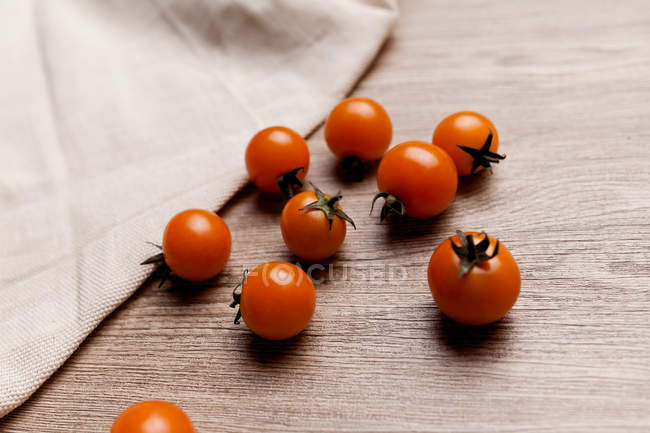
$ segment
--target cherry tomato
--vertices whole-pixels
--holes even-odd
[[[314,191],[307,191],[299,193],[287,202],[282,212],[281,219],[281,227],[282,235],[286,245],[292,253],[301,258],[312,261],[322,260],[333,255],[340,247],[346,237],[346,221],[354,225],[353,221],[343,212],[338,203],[342,196],[338,194],[332,198],[314,186]]]
[[[196,433],[189,418],[184,411],[174,404],[163,401],[143,401],[128,408],[117,417],[109,433]]]
[[[162,247],[165,262],[174,274],[188,281],[204,281],[217,275],[224,267],[229,257],[231,249],[231,237],[229,229],[225,222],[217,215],[210,211],[199,209],[190,209],[181,212],[172,218],[167,225],[164,233]]]
[[[469,111],[463,111],[451,115],[442,120],[435,129],[432,140],[434,144],[444,149],[452,158],[456,166],[459,175],[466,175],[478,173],[492,163],[497,163],[506,157],[496,153],[498,149],[499,141],[497,130],[489,119],[481,114]]]
[[[230,306],[234,307],[239,303],[240,309],[234,323],[237,323],[240,315],[252,332],[263,338],[271,340],[282,340],[290,338],[301,332],[309,324],[315,309],[316,295],[313,283],[302,269],[288,262],[275,261],[260,265],[247,275],[242,285],[241,294],[233,293],[235,300]]]
[[[277,193],[281,191],[290,196],[293,194],[293,188],[302,186],[302,182],[308,172],[310,156],[307,144],[299,134],[291,129],[280,126],[273,126],[259,132],[252,138],[247,147],[245,157],[247,170],[250,178],[254,184],[264,191],[272,193]]]
[[[329,148],[338,158],[356,157],[364,162],[373,161],[379,159],[387,149],[392,139],[392,125],[388,115],[381,105],[371,99],[365,98],[349,98],[338,104],[330,113],[325,123],[325,137]]]
[[[456,235],[443,241],[433,253],[428,266],[428,279],[431,292],[442,313],[458,322],[469,325],[483,325],[499,320],[512,308],[518,297],[520,290],[520,273],[517,263],[506,247],[495,239],[483,233],[468,232],[464,233],[459,231]]]
[[[456,169],[453,162],[447,153],[439,147],[428,143],[417,141],[408,141],[400,144],[391,149],[383,158],[379,166],[377,176],[377,183],[380,193],[375,196],[375,200],[380,197],[385,198],[386,201],[382,210],[382,220],[388,212],[394,212],[401,215],[405,213],[416,218],[427,218],[435,216],[445,210],[455,196],[458,182]]]

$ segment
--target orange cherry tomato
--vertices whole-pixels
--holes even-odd
[[[196,433],[189,418],[184,411],[174,404],[163,401],[143,401],[128,408],[117,417],[109,433]]]
[[[391,149],[382,159],[379,166],[377,176],[377,183],[380,193],[374,198],[384,197],[386,201],[382,213],[382,220],[388,211],[393,211],[401,215],[405,213],[416,218],[427,218],[435,216],[446,209],[455,196],[458,182],[456,169],[453,162],[447,153],[439,147],[428,143],[417,141],[408,141],[400,144]]]
[[[308,171],[310,158],[309,149],[303,137],[291,129],[280,126],[273,126],[259,132],[252,138],[247,147],[245,156],[247,171],[252,182],[265,192],[278,193],[283,189],[286,194],[291,196],[294,187],[300,187]]]
[[[340,158],[356,157],[365,162],[377,160],[384,154],[390,144],[392,137],[392,126],[390,118],[382,106],[373,100],[366,98],[349,98],[338,104],[330,113],[325,123],[325,138],[328,146],[335,155]]]
[[[492,237],[474,232],[458,233],[440,244],[431,257],[428,268],[428,279],[431,292],[442,313],[458,322],[469,325],[484,325],[501,319],[512,307],[518,298],[521,283],[519,267],[507,248]]]
[[[229,257],[231,249],[231,236],[228,226],[219,216],[210,211],[199,209],[190,209],[181,212],[173,217],[167,225],[164,233],[162,248],[165,262],[174,274],[187,281],[204,281],[217,275],[224,267]]]
[[[290,338],[301,332],[309,324],[315,309],[316,295],[313,283],[304,271],[299,267],[287,262],[276,261],[260,265],[247,275],[243,283],[240,295],[234,294],[235,300],[231,307],[239,303],[241,316],[251,331],[261,337],[270,340],[282,340]]]
[[[298,257],[311,261],[317,261],[332,256],[340,247],[346,237],[346,220],[354,226],[353,221],[343,212],[338,203],[341,198],[341,194],[331,197],[314,186],[314,191],[301,192],[289,200],[284,207],[281,216],[281,229],[283,238],[290,251]]]
[[[485,167],[489,167],[491,163],[497,163],[506,157],[496,153],[498,149],[499,141],[497,130],[491,121],[481,114],[469,111],[463,111],[451,115],[442,120],[435,129],[432,140],[434,144],[444,149],[452,158],[456,166],[459,175],[468,175],[478,173]]]

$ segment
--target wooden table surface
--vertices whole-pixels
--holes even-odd
[[[429,140],[438,121],[455,110],[472,109],[488,115],[497,126],[507,159],[490,174],[463,179],[452,207],[436,219],[384,224],[367,214],[375,188],[375,165],[362,183],[343,183],[337,174],[336,162],[326,148],[321,127],[309,139],[313,157],[310,178],[327,191],[344,190],[343,208],[358,222],[331,263],[333,272],[317,285],[317,309],[310,327],[298,337],[285,343],[269,343],[252,336],[244,325],[234,326],[228,300],[242,269],[273,259],[293,260],[282,241],[278,222],[282,203],[247,186],[222,212],[234,235],[233,252],[226,270],[209,288],[191,293],[146,285],[102,324],[70,359],[28,402],[0,422],[1,432],[108,432],[115,416],[132,402],[153,398],[172,400],[188,411],[198,432],[497,431],[520,432],[650,432],[650,12],[646,1],[523,1],[511,2],[403,0],[401,20],[377,60],[353,93],[378,99],[393,117],[395,143],[411,139]],[[507,245],[520,264],[523,288],[516,306],[504,320],[485,328],[464,328],[442,317],[431,297],[426,280],[426,265],[434,248],[457,228],[489,231]]]

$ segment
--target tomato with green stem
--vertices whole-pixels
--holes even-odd
[[[452,158],[456,166],[459,175],[463,176],[478,173],[485,168],[491,169],[491,164],[498,163],[506,157],[498,153],[499,139],[498,133],[493,123],[486,117],[479,113],[468,111],[463,111],[452,114],[441,121],[435,129],[432,139],[433,144],[443,148]]]
[[[377,160],[385,153],[392,139],[392,124],[389,116],[383,107],[373,99],[354,97],[340,102],[330,113],[325,124],[325,138],[328,146],[332,153],[342,160],[342,166],[347,176],[354,180],[360,180],[363,175],[364,163]]]
[[[246,166],[250,179],[257,187],[266,192],[273,193],[281,192],[290,197],[296,189],[302,188],[302,183],[309,169],[310,156],[307,144],[303,137],[295,131],[289,128],[281,126],[273,126],[260,131],[252,138],[247,147],[245,156]]]
[[[304,191],[291,198],[284,207],[281,216],[281,231],[285,244],[293,254],[305,260],[314,261],[326,259],[338,251],[346,236],[346,221],[356,228],[352,219],[344,213],[339,204],[342,197],[339,192],[333,197],[324,193],[313,184],[314,191]]]
[[[291,338],[301,332],[309,323],[314,313],[316,302],[316,295],[313,283],[307,274],[299,267],[288,262],[276,261],[262,264],[249,273],[244,273],[242,281],[233,291],[233,302],[229,305],[233,308],[240,305],[235,320],[236,325],[241,317],[251,331],[260,337],[271,340],[283,340]],[[236,292],[241,287],[241,293]]]
[[[188,209],[177,214],[169,221],[165,229],[161,248],[163,252],[145,260],[142,264],[160,263],[165,269],[161,284],[170,272],[185,280],[195,282],[207,280],[217,275],[224,267],[229,257],[231,249],[231,235],[227,224],[216,214],[207,210],[199,209]]]
[[[433,253],[428,266],[428,281],[431,292],[442,313],[458,322],[469,325],[484,325],[498,320],[505,316],[515,303],[520,292],[521,280],[519,268],[514,258],[506,247],[496,239],[483,233],[457,231],[457,234],[443,241]]]
[[[124,411],[116,418],[112,427],[109,433],[195,433],[191,420],[183,410],[177,406],[171,403],[163,401],[152,400],[138,403],[131,406]]]
[[[391,149],[382,159],[379,166],[377,176],[377,184],[380,192],[373,198],[373,205],[378,198],[385,198],[381,213],[381,220],[391,213],[402,216],[406,214],[416,218],[428,218],[439,214],[444,211],[455,197],[458,181],[456,169],[452,160],[444,150],[432,144],[418,141],[408,141],[400,144]]]

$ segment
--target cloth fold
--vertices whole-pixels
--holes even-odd
[[[250,136],[263,127],[281,123],[305,135],[321,121],[333,105],[346,94],[373,58],[398,16],[393,0],[332,0],[325,2],[290,0],[154,0],[139,2],[124,0],[67,0],[58,2],[34,1],[0,2],[0,50],[4,57],[0,83],[0,394],[0,418],[22,403],[63,363],[103,318],[129,297],[149,273],[137,263],[151,252],[145,241],[159,238],[166,221],[175,213],[187,207],[220,208],[247,180],[243,155]]]

